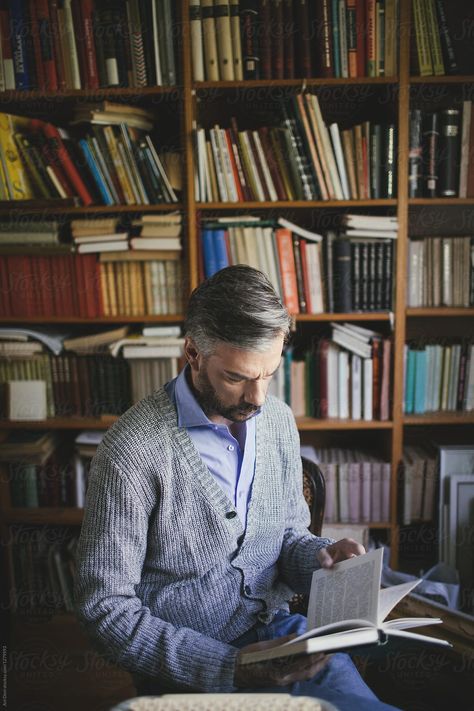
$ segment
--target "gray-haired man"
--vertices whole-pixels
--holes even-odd
[[[314,568],[365,552],[355,541],[318,538],[308,533],[309,513],[303,496],[298,434],[291,411],[283,402],[265,395],[272,376],[279,366],[283,346],[289,331],[289,317],[264,274],[243,265],[226,268],[204,282],[192,293],[185,323],[185,353],[188,364],[176,379],[129,409],[106,434],[93,463],[78,554],[76,596],[77,612],[87,629],[120,663],[134,673],[139,693],[182,691],[228,692],[277,690],[326,698],[343,710],[387,709],[366,686],[346,655],[314,655],[282,667],[276,664],[240,666],[240,650],[281,643],[282,636],[303,630],[305,618],[288,613],[288,602],[294,591],[307,593]]]

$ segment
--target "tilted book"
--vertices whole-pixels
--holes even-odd
[[[420,581],[416,580],[386,588],[380,589],[383,549],[379,548],[364,555],[354,557],[336,564],[330,569],[318,569],[313,574],[308,611],[308,631],[290,641],[269,649],[241,654],[240,664],[249,664],[280,658],[346,649],[377,647],[393,642],[424,643],[447,647],[451,646],[448,641],[409,631],[413,627],[418,627],[441,623],[440,618],[399,618],[386,621],[386,617],[393,609]]]

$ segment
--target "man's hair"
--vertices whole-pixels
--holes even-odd
[[[267,350],[276,337],[283,334],[284,340],[288,338],[291,320],[287,310],[282,304],[272,285],[264,273],[247,265],[237,265],[224,268],[200,284],[191,294],[184,324],[185,334],[193,339],[197,347],[206,355],[210,355],[220,341],[239,349],[262,351]]]

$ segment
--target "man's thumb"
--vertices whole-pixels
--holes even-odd
[[[319,561],[322,568],[330,568],[333,564],[333,560],[331,556],[328,552],[326,548],[321,548],[317,553],[317,557]]]

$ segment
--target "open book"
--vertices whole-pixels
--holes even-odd
[[[412,590],[420,581],[416,580],[380,590],[383,550],[379,548],[363,555],[354,557],[336,564],[330,569],[319,569],[313,573],[308,612],[308,631],[286,643],[269,649],[241,654],[241,664],[248,664],[293,655],[332,651],[370,645],[383,645],[391,638],[396,638],[450,647],[447,641],[408,631],[411,627],[419,627],[443,622],[440,618],[401,618],[383,621],[400,600]]]

